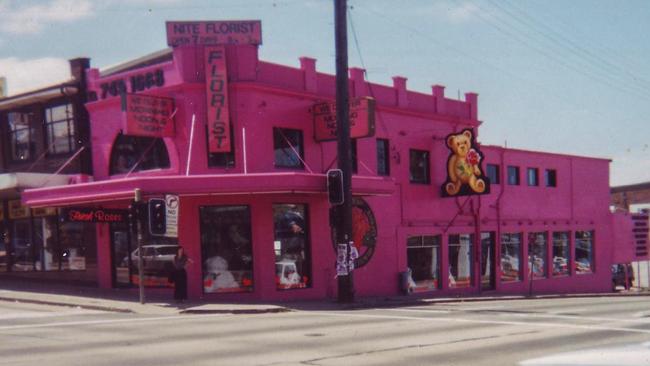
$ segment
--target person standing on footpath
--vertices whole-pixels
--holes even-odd
[[[174,298],[177,302],[181,302],[187,299],[187,274],[185,269],[187,265],[194,262],[184,253],[184,248],[179,246],[179,247],[173,261],[174,271],[173,275],[174,285]]]

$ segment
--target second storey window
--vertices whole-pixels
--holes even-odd
[[[275,167],[287,168],[304,169],[304,154],[303,135],[301,130],[277,128],[273,129]]]
[[[18,113],[14,112],[8,114],[9,132],[9,143],[11,147],[10,158],[14,161],[20,161],[29,160],[34,152],[34,136],[35,132],[33,127],[34,113]]]
[[[537,168],[528,168],[527,171],[527,180],[528,186],[537,186],[539,185],[538,170]]]
[[[386,139],[377,139],[377,174],[382,176],[386,176],[390,175],[389,154],[389,141]]]
[[[416,150],[410,149],[410,182],[413,183],[430,184],[429,159],[429,152],[421,150]]]
[[[508,171],[507,169],[508,175],[508,184],[511,185],[518,185],[520,184],[519,173],[519,167],[513,166],[508,166]]]
[[[62,105],[51,107],[45,109],[45,119],[47,140],[48,152],[51,154],[61,154],[68,153],[74,150],[74,117],[73,108],[71,104]]]
[[[557,187],[556,170],[547,169],[546,171],[545,169],[545,183],[546,187]]]
[[[491,164],[487,164],[487,176],[491,184],[500,184],[500,169],[499,165]]]
[[[170,163],[167,149],[162,139],[158,138],[125,135],[119,134],[115,141],[111,152],[111,156],[109,174],[126,174],[130,172],[168,168],[170,167]]]

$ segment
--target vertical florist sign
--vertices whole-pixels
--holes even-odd
[[[215,46],[213,47],[205,47],[204,53],[205,61],[207,108],[208,136],[209,150],[210,153],[228,152],[231,151],[230,130],[231,129],[229,116],[228,101],[228,86],[225,47],[221,46]]]
[[[125,115],[126,123],[126,134],[130,135],[156,137],[173,137],[175,133],[174,127],[173,110],[174,104],[172,98],[168,98],[131,94],[126,94],[122,96],[122,109]]]

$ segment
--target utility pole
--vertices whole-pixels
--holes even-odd
[[[335,37],[336,59],[336,101],[338,168],[342,170],[343,180],[344,203],[336,206],[336,236],[337,244],[346,244],[348,262],[351,255],[350,243],[352,236],[352,209],[351,178],[351,149],[349,111],[347,32],[347,0],[334,0],[335,8]],[[348,268],[348,274],[338,276],[338,302],[348,303],[354,301],[354,290],[352,270]]]

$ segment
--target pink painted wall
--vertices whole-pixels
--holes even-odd
[[[499,233],[549,231],[567,231],[596,230],[596,273],[577,276],[573,265],[571,276],[533,281],[535,293],[610,290],[609,267],[614,250],[609,201],[609,160],[585,158],[484,146],[485,162],[501,165],[501,184],[492,186],[490,195],[473,198],[460,210],[467,198],[441,198],[440,187],[445,180],[448,151],[444,141],[447,134],[471,127],[478,134],[478,95],[469,92],[462,101],[444,98],[444,86],[434,85],[431,94],[408,91],[406,77],[394,77],[392,86],[369,84],[363,79],[363,69],[350,69],[351,96],[373,96],[377,101],[376,137],[358,139],[359,176],[376,176],[376,138],[389,139],[391,177],[380,178],[395,188],[391,194],[365,197],[375,214],[378,226],[377,250],[369,264],[355,272],[355,287],[360,297],[399,294],[398,273],[407,268],[406,242],[407,236],[443,234],[442,273],[447,273],[447,234],[475,233],[473,210],[480,212],[480,230]],[[336,142],[317,143],[313,139],[311,107],[314,103],[334,100],[334,77],[317,72],[315,59],[301,58],[300,69],[259,61],[255,46],[228,46],[230,112],[234,134],[236,165],[230,169],[207,167],[206,108],[202,51],[196,47],[174,49],[173,61],[102,78],[96,70],[88,71],[90,88],[98,91],[101,83],[160,68],[164,69],[166,85],[148,90],[146,94],[173,97],[176,103],[176,137],[164,139],[170,155],[171,167],[163,170],[133,173],[130,177],[159,176],[161,185],[165,184],[165,177],[184,175],[187,167],[191,121],[195,116],[196,126],[190,168],[190,175],[243,173],[245,164],[248,173],[265,173],[283,171],[273,167],[273,126],[303,130],[306,163],[314,174],[323,175],[336,159]],[[253,231],[255,292],[248,294],[202,294],[200,265],[189,268],[190,296],[224,299],[275,300],[333,297],[337,294],[334,273],[334,255],[328,223],[328,204],[325,195],[274,194],[207,195],[182,196],[179,238],[191,257],[200,258],[199,205],[247,204],[251,206]],[[313,289],[276,291],[274,278],[272,203],[307,203],[310,209]],[[108,165],[112,144],[122,125],[119,114],[119,97],[111,97],[87,104],[92,124],[93,161],[96,181],[124,179],[124,175],[108,176]],[[409,149],[430,151],[431,184],[414,184],[409,182]],[[525,267],[523,280],[517,283],[496,283],[496,291],[504,293],[525,293],[530,290]],[[521,186],[507,186],[505,173],[508,165],[520,166]],[[527,187],[526,167],[538,167],[540,187]],[[478,288],[447,290],[447,276],[442,275],[442,295],[476,293]],[[544,187],[544,169],[556,169],[557,188]],[[110,287],[110,268],[104,263],[100,268],[100,285]],[[100,261],[105,260],[108,235],[98,235]],[[244,129],[247,161],[243,159]],[[219,190],[219,179],[215,176],[215,191]],[[118,206],[128,203],[123,200],[114,203]],[[528,255],[525,244],[522,259]]]

